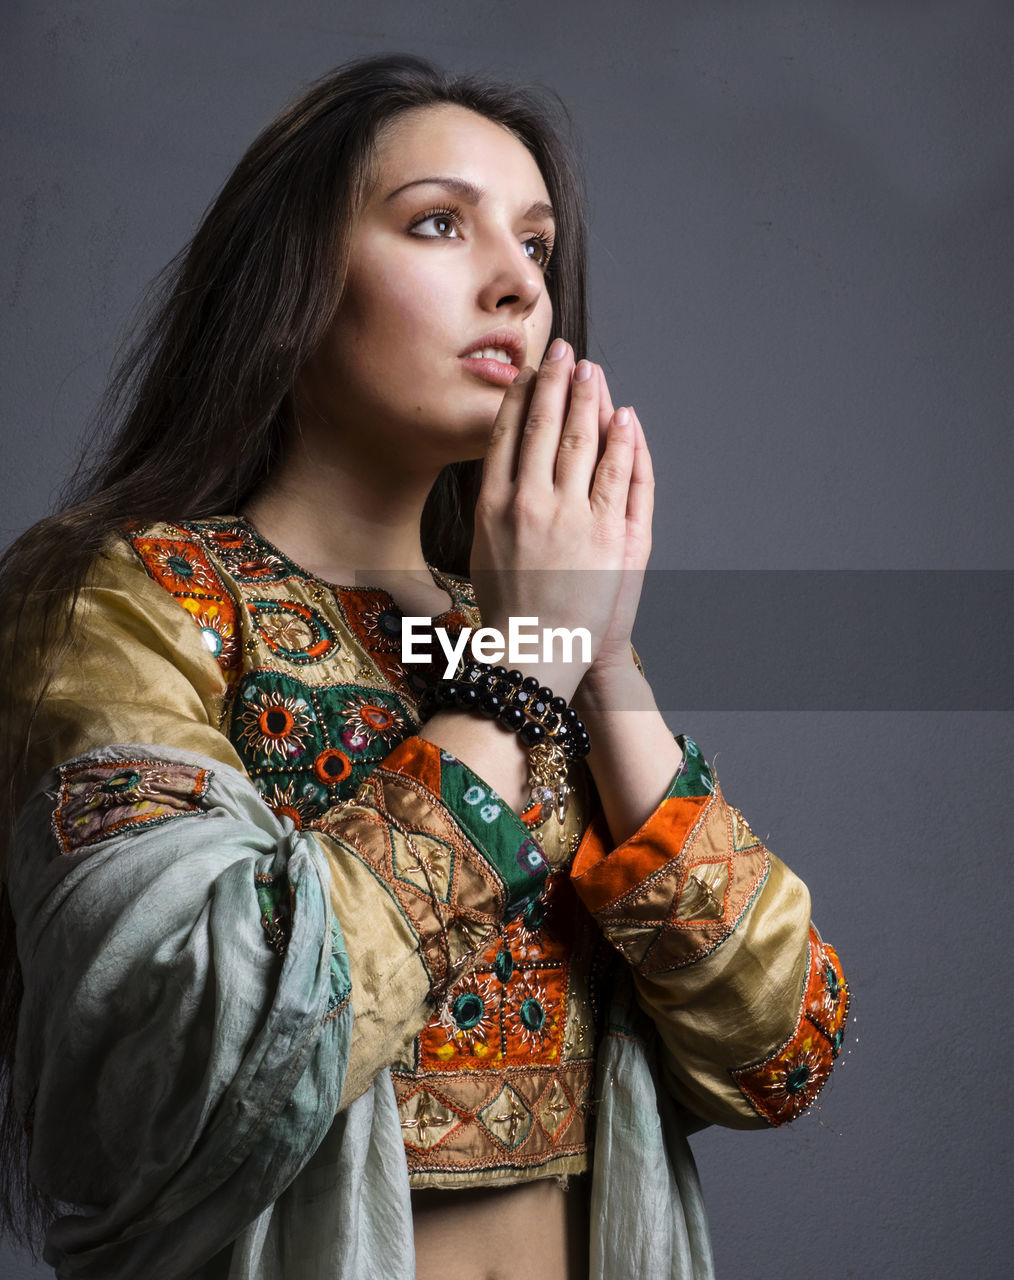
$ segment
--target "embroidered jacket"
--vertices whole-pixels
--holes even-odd
[[[640,830],[613,850],[587,767],[571,767],[574,801],[564,822],[535,803],[519,817],[470,767],[415,734],[419,693],[438,672],[400,665],[400,613],[385,591],[325,585],[295,565],[238,519],[134,529],[101,558],[75,612],[76,645],[40,705],[29,770],[44,779],[23,811],[10,881],[27,989],[18,1056],[18,1094],[33,1126],[33,1176],[53,1197],[88,1209],[56,1222],[45,1255],[67,1276],[219,1274],[281,1277],[299,1250],[299,1275],[401,1275],[393,1246],[411,1248],[406,1173],[414,1185],[499,1184],[593,1168],[593,1275],[610,1276],[637,1253],[615,1178],[661,1179],[659,1204],[671,1204],[651,1243],[675,1275],[709,1275],[707,1237],[676,1102],[714,1123],[753,1128],[793,1119],[820,1091],[841,1045],[849,998],[834,951],[811,928],[806,888],[754,835],[690,739],[680,736],[685,764]],[[447,630],[480,622],[468,582],[434,573],[450,595]],[[358,1176],[373,1187],[341,1223],[321,1216],[318,1191],[340,1198]],[[55,1000],[55,974],[77,975]],[[390,1167],[393,1141],[402,1149],[401,1172]],[[655,1143],[658,1168],[640,1168]]]

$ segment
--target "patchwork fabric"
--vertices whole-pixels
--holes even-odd
[[[850,1001],[849,991],[836,953],[811,927],[808,967],[799,1020],[789,1038],[772,1054],[759,1063],[731,1071],[731,1075],[756,1111],[772,1125],[778,1126],[793,1119],[812,1103],[823,1086],[841,1049]]]
[[[385,591],[321,583],[264,540],[243,520],[228,518],[152,527],[135,535],[132,543],[151,575],[184,604],[183,588],[232,598],[239,669],[231,669],[222,725],[254,784],[277,815],[334,838],[346,853],[363,861],[387,888],[415,936],[435,990],[443,994],[433,1016],[397,1067],[400,1082],[433,1080],[437,1097],[466,1117],[440,1145],[440,1185],[471,1185],[479,1177],[495,1181],[497,1168],[571,1172],[586,1168],[586,1089],[572,1082],[572,1063],[589,1080],[595,1040],[591,960],[599,934],[565,877],[554,877],[540,897],[549,866],[569,863],[592,808],[584,766],[573,768],[571,808],[562,826],[549,806],[534,804],[522,820],[463,763],[415,736],[419,694],[442,674],[444,657],[434,645],[432,662],[405,668],[400,661],[401,611]],[[517,1094],[529,1109],[538,1104],[554,1069],[567,1070],[545,1099],[550,1110],[512,1146],[503,1105],[488,1113],[492,1129],[475,1117],[498,1096],[507,1071],[514,1072]],[[434,577],[452,596],[451,608],[433,620],[450,633],[481,622],[469,582],[434,570]],[[161,576],[149,550],[158,542],[182,549],[203,572],[199,585]],[[269,945],[285,946],[284,889],[263,887],[262,920]],[[427,1181],[406,1128],[406,1151],[414,1182]],[[437,821],[433,798],[455,814],[455,822]],[[555,1112],[565,1096],[573,1101],[574,1114]],[[435,1131],[422,1098],[422,1130]],[[492,1136],[506,1125],[508,1142]],[[393,821],[376,819],[382,805]]]
[[[423,1075],[399,1071],[392,1072],[410,1173],[418,1183],[424,1174],[428,1185],[447,1185],[464,1175],[502,1175],[507,1172],[541,1169],[552,1161],[558,1172],[575,1172],[586,1164],[588,1103],[593,1077],[593,1059],[566,1062],[559,1067],[508,1065],[498,1072],[482,1071],[430,1072]]]
[[[432,799],[439,798],[440,776],[445,767],[464,769],[462,763],[427,741],[414,738],[404,743],[361,786],[357,802],[348,802],[311,824],[349,853],[365,862],[388,888],[419,941],[419,949],[435,992],[444,993],[490,932],[498,932],[508,903],[525,903],[536,898],[543,886],[548,865],[541,858],[536,868],[517,858],[517,846],[528,839],[525,829],[509,807],[502,804],[483,845],[469,839]],[[426,757],[420,772],[429,779],[429,787],[405,770],[410,759]]]
[[[63,853],[68,854],[103,840],[128,827],[141,829],[200,812],[210,779],[208,771],[172,762],[146,759],[105,764],[90,763],[60,768],[58,797],[51,820],[54,833]]]
[[[131,544],[150,575],[190,613],[226,679],[219,722],[258,791],[276,814],[331,840],[390,895],[404,939],[415,939],[436,1003],[429,1022],[393,1066],[412,1185],[455,1187],[577,1172],[588,1167],[590,1082],[606,995],[619,951],[645,981],[705,983],[712,956],[738,929],[769,881],[770,857],[739,812],[729,807],[695,742],[680,736],[684,762],[641,830],[615,850],[585,764],[570,766],[571,805],[562,824],[550,805],[534,801],[520,818],[463,762],[417,736],[419,696],[443,673],[444,657],[434,645],[432,662],[406,668],[400,661],[402,613],[387,591],[325,583],[303,570],[241,519],[225,517],[132,531]],[[695,1044],[695,1080],[715,1096],[719,1123],[774,1123],[781,1113],[763,1073],[782,1070],[777,1055],[740,1067],[752,1044],[737,1057],[716,1062]],[[470,583],[431,568],[435,582],[450,592],[451,607],[433,620],[451,633],[481,623]],[[284,885],[260,886],[265,943],[282,953],[286,936]],[[841,1015],[826,987],[811,993],[813,1009],[804,1021],[830,1050]],[[809,1066],[804,1095],[809,1098],[822,1078],[819,1062]],[[789,988],[795,992],[801,967],[794,967]],[[349,996],[333,992],[335,1008]]]
[[[689,1106],[711,1121],[745,1127],[789,1121],[813,1101],[826,1079],[841,1043],[847,997],[836,957],[812,934],[807,942],[808,900],[803,887],[759,840],[740,811],[727,804],[717,781],[692,740],[678,737],[685,760],[659,807],[641,828],[613,850],[601,815],[594,820],[582,839],[572,869],[572,883],[608,939],[632,967],[641,1001],[656,1019],[674,1085]],[[804,979],[804,1004],[788,1037],[785,999]],[[776,1042],[779,1048],[741,1067],[746,1053]],[[713,1029],[726,1025],[724,1037]]]
[[[435,1017],[417,1038],[412,1068],[395,1069],[394,1078],[405,1129],[415,1129],[411,1121],[420,1102],[419,1081],[424,1079],[430,1099],[457,1118],[434,1139],[405,1135],[410,1173],[430,1185],[445,1185],[450,1175],[487,1175],[490,1181],[506,1170],[535,1169],[552,1162],[556,1172],[576,1172],[587,1167],[590,1089],[599,1029],[590,992],[597,932],[575,894],[565,871],[551,873],[543,893],[511,921],[468,974],[448,991]]]
[[[509,1063],[557,1063],[572,1055],[573,1044],[567,1039],[569,976],[574,957],[581,954],[577,935],[586,914],[581,909],[565,872],[555,872],[549,877],[544,891],[509,923],[471,971],[467,979],[456,986],[433,1021],[419,1037],[419,1066],[435,1071],[479,1069]],[[581,1050],[587,1053],[592,1038],[589,1034]],[[583,1042],[589,1027],[580,1028]]]
[[[601,817],[591,824],[579,847],[571,873],[576,887],[617,949],[646,977],[698,963],[731,934],[763,883],[770,865],[768,853],[739,812],[728,807],[696,744],[681,735],[685,765],[649,822],[614,852],[609,848],[607,831]]]

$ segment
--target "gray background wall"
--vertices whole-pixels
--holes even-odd
[[[1012,212],[1014,208],[1014,6],[1007,0],[857,3],[559,3],[375,3],[5,0],[0,15],[3,175],[0,285],[6,311],[1,529],[4,541],[42,515],[70,466],[81,431],[143,286],[183,243],[248,141],[300,86],[352,55],[394,49],[417,51],[451,67],[549,83],[567,101],[582,139],[591,201],[594,354],[605,361],[618,402],[634,402],[646,426],[659,480],[651,590],[635,638],[673,727],[690,731],[716,765],[727,794],[812,889],[816,922],[839,949],[853,984],[856,1010],[844,1060],[816,1112],[783,1131],[745,1134],[707,1129],[695,1139],[722,1279],[997,1276],[1010,1247],[1009,923],[1014,727],[1010,701],[976,694],[943,703],[932,691],[975,669],[986,613],[967,618],[963,661],[927,673],[924,696],[862,704],[863,671],[843,671],[839,687],[801,707],[774,692],[750,708],[691,692],[697,620],[684,609],[675,569],[1011,569]],[[735,667],[752,643],[749,612],[725,635],[727,661]],[[20,1278],[49,1272],[0,1254],[0,1274]],[[904,644],[880,655],[887,667],[906,668]]]

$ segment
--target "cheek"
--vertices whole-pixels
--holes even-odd
[[[447,314],[449,286],[446,273],[440,272],[435,262],[431,271],[421,270],[418,261],[402,264],[396,255],[386,254],[374,261],[361,260],[348,280],[341,310],[344,328],[362,355],[368,355],[374,347],[402,360],[411,360],[414,347],[421,346],[426,334],[438,328],[440,317]]]
[[[527,362],[537,367],[542,361],[548,344],[553,322],[553,308],[547,293],[540,302],[536,313],[533,318],[535,322],[532,327],[532,338],[531,347],[527,354]]]

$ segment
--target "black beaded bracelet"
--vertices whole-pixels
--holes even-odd
[[[519,671],[466,658],[452,677],[443,679],[423,693],[419,703],[419,715],[424,722],[439,710],[450,709],[470,710],[498,722],[505,729],[517,732],[523,745],[530,748],[542,743],[555,744],[569,761],[581,759],[590,752],[590,737],[576,711],[533,676],[525,676]]]

